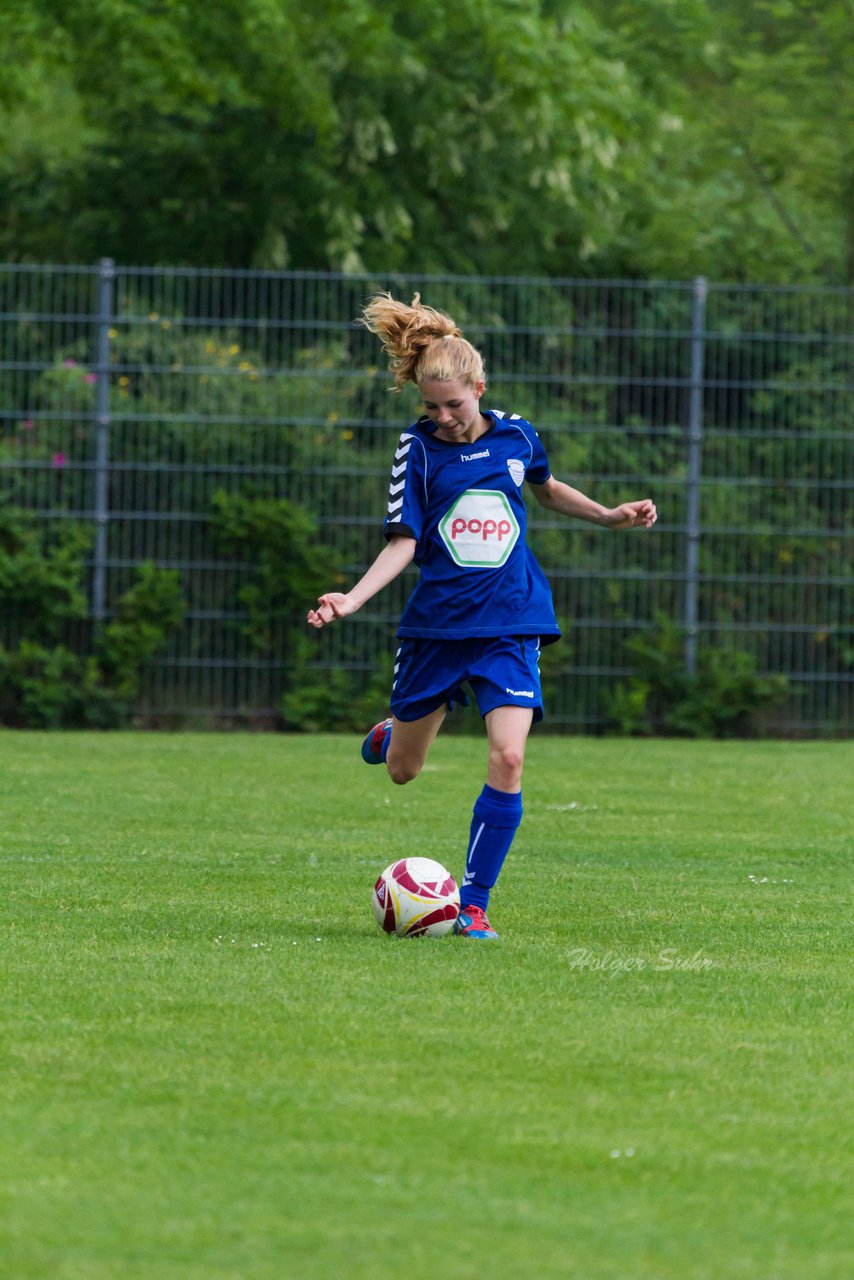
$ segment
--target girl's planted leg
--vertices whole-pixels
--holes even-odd
[[[461,888],[461,910],[454,932],[475,938],[497,938],[498,934],[490,925],[486,915],[490,892],[497,880],[522,818],[521,784],[525,747],[533,716],[527,707],[505,706],[497,708],[486,716],[489,745],[489,764],[486,783],[474,805],[465,874]]]

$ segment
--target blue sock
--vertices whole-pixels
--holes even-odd
[[[476,905],[486,909],[490,891],[496,882],[516,832],[521,822],[523,809],[521,793],[507,793],[499,791],[486,784],[474,805],[466,869],[461,889],[461,906]]]

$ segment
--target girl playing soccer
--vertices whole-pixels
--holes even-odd
[[[403,785],[417,776],[449,708],[468,701],[462,683],[470,686],[486,725],[489,750],[485,785],[475,801],[456,934],[475,939],[498,938],[486,915],[489,898],[522,817],[521,785],[525,746],[532,723],[543,716],[538,665],[540,646],[560,638],[548,582],[526,543],[526,509],[521,487],[525,480],[542,507],[612,529],[649,528],[656,522],[656,507],[649,498],[608,509],[551,476],[546,453],[532,425],[517,414],[480,406],[485,387],[483,359],[448,316],[422,304],[417,293],[410,305],[378,293],[363,310],[363,323],[381,339],[398,391],[412,380],[419,390],[426,413],[401,435],[392,467],[385,527],[386,544],[364,576],[346,593],[324,593],[306,619],[315,629],[353,614],[415,560],[421,573],[400,621],[390,717],[369,731],[361,750],[367,764],[385,764],[392,781]]]

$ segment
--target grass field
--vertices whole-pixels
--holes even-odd
[[[490,909],[501,942],[387,939],[374,924],[369,901],[374,876],[397,854],[435,855],[459,875],[471,805],[482,781],[483,739],[441,738],[421,779],[402,789],[359,761],[356,740],[330,737],[0,734],[3,894],[2,1154],[4,1280],[341,1280],[573,1277],[583,1280],[845,1280],[854,1274],[851,1231],[852,987],[851,907],[854,858],[854,744],[642,742],[532,738],[525,789],[526,817]]]

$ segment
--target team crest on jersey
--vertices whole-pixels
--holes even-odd
[[[439,532],[448,551],[455,563],[463,567],[480,568],[495,568],[505,563],[513,549],[520,534],[520,526],[506,496],[500,491],[471,489],[462,494],[439,522]]]
[[[507,461],[508,470],[515,484],[520,488],[525,477],[525,468],[524,464],[521,460],[513,458]]]

